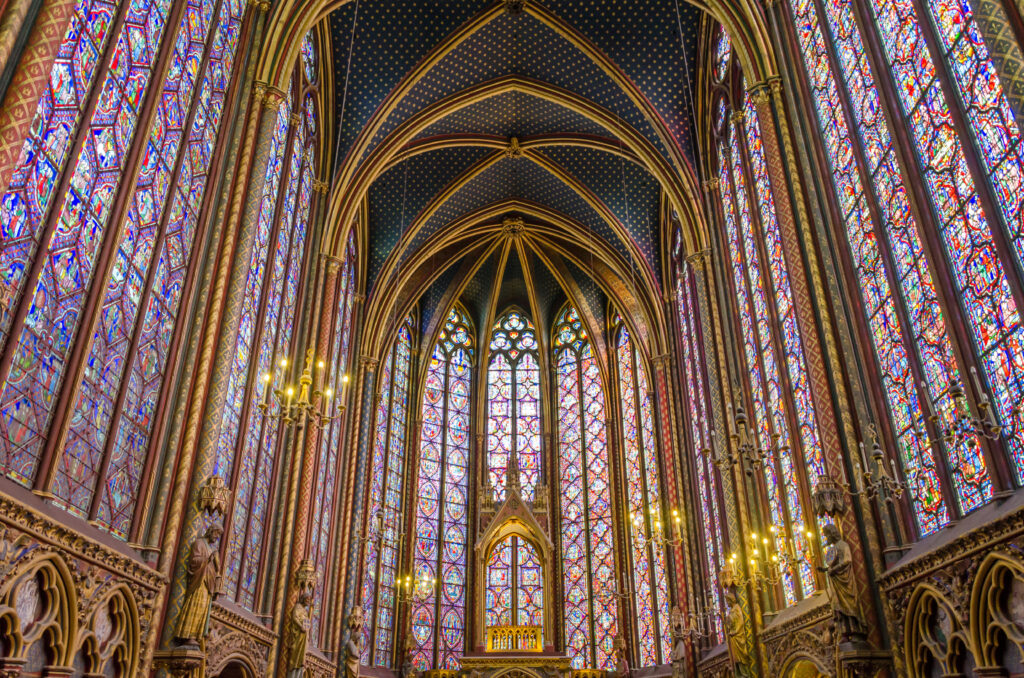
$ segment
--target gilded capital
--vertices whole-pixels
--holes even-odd
[[[379,363],[378,359],[374,357],[366,355],[362,355],[359,360],[359,364],[361,368],[368,372],[374,372]]]

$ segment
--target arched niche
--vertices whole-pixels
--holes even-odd
[[[1002,668],[1010,675],[1018,675],[1024,672],[1024,628],[1020,621],[1024,616],[1024,563],[1009,554],[1001,553],[990,553],[983,561],[975,577],[971,594],[970,613],[970,637],[976,651],[979,668]]]
[[[4,651],[0,666],[6,668],[23,667],[27,671],[73,666],[73,643],[78,631],[78,603],[72,575],[65,561],[57,554],[45,552],[28,559],[6,578],[0,590],[0,646]]]
[[[974,662],[970,638],[953,606],[941,592],[928,585],[921,585],[912,593],[907,609],[904,628],[904,658],[908,675],[912,678],[929,678],[940,675],[949,678],[969,675]]]

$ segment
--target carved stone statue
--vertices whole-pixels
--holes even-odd
[[[861,642],[865,640],[867,630],[859,598],[859,592],[852,565],[852,554],[849,544],[842,536],[837,526],[831,523],[825,525],[822,530],[822,535],[827,546],[824,555],[824,566],[818,569],[826,574],[830,601],[833,613],[833,617],[839,642]]]
[[[288,615],[285,632],[285,642],[287,678],[303,678],[310,625],[308,606],[310,599],[309,591],[302,590]]]
[[[683,678],[685,674],[686,646],[685,626],[683,614],[679,606],[674,606],[670,614],[670,624],[673,644],[673,648],[670,657],[673,670],[673,678]]]
[[[629,678],[631,673],[627,656],[627,647],[625,638],[621,635],[617,635],[614,639],[613,644],[613,651],[615,659],[615,670],[614,674],[615,678]]]
[[[198,645],[208,635],[211,604],[219,593],[221,579],[219,571],[219,558],[217,545],[223,533],[223,528],[215,522],[207,528],[204,534],[193,541],[190,547],[187,568],[188,579],[186,592],[174,635],[176,642],[180,645]]]
[[[415,638],[411,631],[406,634],[405,651],[403,661],[400,670],[400,674],[401,678],[416,678],[418,673],[413,662],[416,644]]]
[[[364,625],[364,614],[361,606],[355,606],[351,611],[348,622],[349,636],[346,646],[345,669],[345,678],[359,678],[361,658],[364,645],[363,629]]]
[[[751,663],[746,651],[745,630],[746,622],[744,613],[739,601],[736,586],[733,584],[725,588],[724,595],[726,610],[724,625],[729,653],[733,663],[734,675],[743,678],[752,678],[754,674],[751,667]]]

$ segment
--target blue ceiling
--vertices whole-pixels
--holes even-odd
[[[510,75],[565,89],[615,115],[672,163],[673,147],[693,165],[688,88],[693,81],[700,11],[682,0],[546,0],[541,10],[556,15],[613,64],[612,68],[632,83],[650,110],[645,114],[595,61],[531,13],[529,0],[526,11],[516,15],[501,13],[468,37],[418,79],[392,109],[368,146],[369,153],[401,124],[439,100],[483,82]],[[355,3],[348,3],[331,15],[335,93],[339,132],[337,162],[342,163],[358,135],[394,91],[432,51],[474,17],[495,7],[495,0],[377,0],[359,3],[354,39],[352,33]],[[580,223],[629,262],[628,244],[567,183],[528,159],[503,158],[455,192],[422,227],[400,259],[404,261],[450,223],[481,207],[512,199],[538,204]],[[492,149],[456,144],[414,157],[389,168],[375,180],[367,195],[370,289],[379,286],[382,266],[404,233],[434,198],[473,165],[498,152]],[[580,182],[614,214],[660,283],[660,185],[646,170],[615,155],[579,146],[543,146],[535,150]],[[569,135],[599,137],[616,144],[609,130],[558,104],[524,93],[507,93],[474,103],[432,123],[415,136],[417,140],[474,135],[498,139]],[[497,271],[495,254],[467,284],[461,300],[480,323],[495,275],[506,275],[500,299],[528,307],[520,262],[515,257],[504,272]],[[567,296],[536,254],[529,255],[542,316],[549,323]],[[424,327],[450,287],[456,284],[461,262],[443,262],[446,270],[420,300]],[[587,272],[565,262],[594,314],[603,319],[608,301]],[[660,137],[650,115],[667,130],[668,138]]]

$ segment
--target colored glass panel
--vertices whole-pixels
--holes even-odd
[[[879,230],[868,208],[869,199],[858,170],[850,128],[844,116],[839,87],[828,59],[826,39],[812,0],[797,0],[794,5],[798,36],[813,93],[819,124],[832,166],[833,186],[842,211],[847,237],[895,431],[900,440],[901,456],[919,529],[926,535],[947,523],[950,516],[939,486],[934,456],[919,432],[924,416],[911,369],[911,358],[919,352],[932,398],[942,393],[935,389],[957,374],[936,294],[903,182],[895,161],[892,141],[883,117],[877,91],[849,6],[830,6],[828,16],[838,48],[836,52],[853,101],[852,112],[871,175],[878,178],[871,185],[878,193],[878,205],[886,225]],[[907,305],[910,327],[904,328],[895,310],[891,278],[901,295],[918,303]],[[890,248],[897,270],[888,272],[881,256],[883,246]],[[941,399],[936,406],[948,420],[949,404]],[[911,349],[905,344],[907,332],[912,332]]]
[[[408,317],[399,330],[380,377],[380,389],[373,443],[368,510],[369,531],[373,537],[367,545],[363,591],[365,612],[369,621],[368,636],[371,641],[367,645],[363,662],[389,667],[393,650],[396,593],[398,581],[399,542],[404,531],[403,509],[405,460],[405,443],[408,418],[409,392],[412,346],[412,319]]]
[[[211,142],[220,119],[219,106],[212,121],[205,116],[215,94],[214,78],[226,67],[229,74],[238,40],[243,3],[223,3],[217,22],[212,22],[213,3],[193,0],[186,7],[132,197],[100,313],[99,325],[93,336],[83,379],[77,394],[72,421],[53,489],[59,501],[77,512],[86,512],[96,490],[103,451],[112,430],[116,437],[96,520],[119,536],[126,537],[148,449],[150,423],[154,415],[195,234],[195,221],[183,223],[176,213],[164,214],[169,200],[185,190],[194,190],[191,200],[202,199],[206,181],[193,189],[194,168],[202,172],[212,156],[212,144],[195,146],[212,124]],[[123,419],[113,430],[118,394],[134,340],[145,355],[130,361],[133,368],[124,396]],[[200,71],[209,27],[217,27],[205,70]],[[197,88],[200,93],[187,138],[185,127]],[[142,308],[148,309],[140,326],[137,317]],[[191,161],[203,162],[203,169],[195,168]],[[167,219],[166,229],[161,229],[161,219]]]
[[[25,140],[7,189],[0,201],[0,277],[2,284],[2,302],[0,306],[0,340],[6,339],[12,319],[13,302],[20,298],[28,282],[27,276],[39,246],[47,213],[63,172],[71,156],[82,117],[118,13],[122,2],[106,0],[76,3],[48,76],[48,86],[39,101],[29,135]]]
[[[635,350],[627,328],[617,319],[619,326],[616,347],[616,359],[618,370],[618,388],[622,418],[627,505],[630,517],[630,545],[628,550],[632,561],[632,588],[636,614],[641,667],[657,665],[667,654],[670,635],[667,631],[668,615],[667,564],[664,549],[650,543],[653,520],[660,520],[659,472],[656,457],[657,443],[653,428],[653,412],[646,370]]]
[[[915,11],[909,2],[882,1],[870,3],[878,24],[878,32],[895,81],[898,101],[909,121],[910,136],[916,150],[928,192],[939,221],[939,233],[948,258],[956,291],[982,359],[981,372],[992,387],[1000,414],[1007,421],[1010,415],[1005,406],[1021,399],[1019,376],[1024,368],[1024,329],[991,235],[993,215],[984,213],[964,152],[964,148],[942,90]],[[964,512],[986,503],[992,496],[991,480],[976,444],[950,456],[950,471]],[[1012,440],[1011,445],[1018,476],[1021,472],[1021,440]]]
[[[719,80],[723,80],[727,72],[729,65],[732,53],[731,41],[725,29],[720,27],[717,40],[714,59],[715,67],[715,75]]]
[[[613,641],[617,631],[617,605],[614,599],[597,593],[614,585],[615,569],[604,392],[599,367],[581,320],[575,308],[567,307],[559,317],[554,334],[556,356],[558,432],[561,512],[562,560],[566,649],[574,668],[593,668],[612,670],[614,666]]]
[[[488,429],[487,433],[489,478],[498,500],[504,499],[508,460],[513,447],[516,451],[523,499],[531,502],[540,472],[539,366],[537,361],[535,329],[530,321],[519,311],[509,310],[494,325],[490,344],[491,358],[488,370]]]
[[[313,32],[311,31],[304,36],[300,47],[303,70],[307,82],[312,83],[316,81],[317,57],[314,42]]]
[[[413,663],[420,670],[433,667],[458,669],[465,646],[465,616],[468,551],[470,396],[472,356],[472,334],[464,311],[457,308],[450,312],[435,344],[424,388],[417,494],[415,540],[413,554],[413,577],[418,581],[438,579],[437,595],[412,603]]]
[[[57,176],[40,174],[56,167],[31,166],[23,179],[32,181],[32,215],[16,210],[13,219],[25,221],[4,228],[15,236],[14,253],[19,262],[0,262],[9,288],[32,284],[31,305],[18,333],[12,361],[0,398],[6,435],[0,437],[7,475],[24,484],[29,484],[34,475],[71,348],[75,341],[83,309],[123,173],[134,139],[137,125],[165,27],[170,0],[133,0],[129,7],[90,120],[80,134],[84,140],[61,203],[53,217],[56,226],[39,256],[45,259],[37,280],[21,280],[31,254],[18,246],[26,246],[34,253],[42,217],[37,200],[49,203]],[[31,137],[24,153],[46,165],[47,152],[63,156],[68,150],[61,137],[70,131],[59,122],[57,131],[39,133],[56,146],[45,150],[35,145],[42,137]],[[100,10],[96,28],[104,33],[109,6]],[[53,124],[52,111],[41,113],[37,122]],[[94,34],[89,41],[102,42],[106,38]],[[32,229],[31,243],[22,236]],[[85,25],[82,33],[89,34],[92,27]],[[59,60],[54,67],[61,68],[67,63]],[[41,104],[57,103],[43,97]],[[99,461],[93,459],[89,465],[93,470]],[[77,57],[95,58],[76,51]],[[11,248],[4,242],[5,255]],[[17,199],[29,197],[23,191]]]

